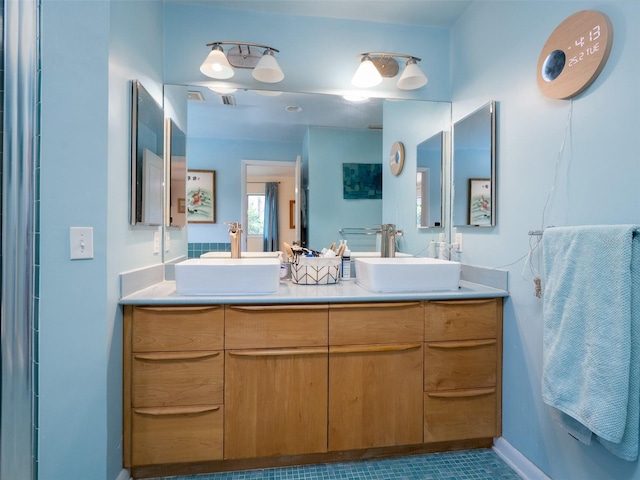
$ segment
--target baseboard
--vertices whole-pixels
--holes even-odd
[[[129,471],[126,469],[122,469],[118,476],[117,476],[115,480],[132,480],[132,478],[130,475]]]
[[[493,450],[524,480],[553,480],[502,437],[494,439]]]

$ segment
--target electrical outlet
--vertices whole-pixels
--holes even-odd
[[[457,246],[457,252],[460,253],[462,252],[462,233],[456,233],[455,236],[455,242]]]
[[[169,252],[170,251],[170,247],[171,237],[169,232],[165,232],[165,243],[164,241],[165,252]]]
[[[70,260],[94,259],[93,248],[93,227],[70,227]]]
[[[160,252],[160,232],[155,230],[153,240],[153,250],[154,254],[159,254]]]

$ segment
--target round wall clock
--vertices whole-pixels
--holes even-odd
[[[537,67],[537,83],[542,92],[549,97],[559,99],[565,99],[570,98],[580,93],[590,86],[604,68],[611,49],[613,38],[613,30],[610,20],[604,14],[591,10],[585,10],[576,13],[564,20],[552,33],[547,40],[540,54]]]
[[[390,170],[393,175],[396,176],[400,174],[403,168],[405,155],[404,146],[401,142],[395,142],[392,146],[390,153],[389,164]]]

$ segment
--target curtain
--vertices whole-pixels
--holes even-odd
[[[267,182],[265,185],[265,203],[264,226],[263,251],[267,252],[279,250],[279,238],[278,191],[278,183],[274,182]]]

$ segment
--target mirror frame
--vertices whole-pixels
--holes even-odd
[[[440,174],[439,181],[440,185],[439,189],[440,195],[440,221],[438,225],[424,225],[420,223],[417,223],[418,230],[423,230],[439,228],[439,229],[443,228],[445,216],[445,200],[446,198],[444,189],[445,177],[445,167],[446,163],[445,154],[445,148],[446,134],[443,130],[428,138],[418,144],[416,148],[416,177],[419,172],[418,170],[419,166],[419,146],[436,138],[439,138],[440,142],[440,147],[439,151],[440,155]],[[417,193],[416,195],[416,208],[417,206]],[[416,189],[417,187],[417,178],[416,180]]]
[[[187,226],[186,200],[186,179],[187,169],[186,146],[186,133],[178,127],[175,121],[167,116],[166,123],[166,137],[167,143],[166,147],[167,156],[166,154],[167,162],[166,166],[167,174],[166,199],[166,212],[165,225],[168,227],[176,227],[181,228]],[[174,217],[174,213],[178,215],[184,214],[182,221]],[[178,186],[176,181],[176,176],[178,180],[183,179]],[[182,164],[177,171],[175,167],[178,164]],[[183,162],[177,161],[178,158],[184,158]],[[183,212],[178,211],[182,208]]]
[[[496,104],[495,100],[491,100],[459,120],[454,123],[452,127],[453,137],[453,143],[451,157],[451,182],[452,186],[451,213],[451,224],[452,228],[465,227],[496,227],[497,195],[496,197],[497,190],[496,186],[497,182],[496,125]],[[455,216],[456,206],[461,200],[456,195],[455,173],[456,167],[456,126],[462,122],[469,119],[473,116],[481,113],[486,110],[489,112],[489,124],[490,134],[489,138],[490,170],[490,179],[491,183],[490,188],[491,201],[490,208],[491,222],[486,224],[471,224],[468,214],[465,217],[465,223],[461,223]],[[470,205],[470,185],[469,184],[464,191],[468,193],[463,198],[465,205]],[[474,179],[468,178],[469,182]]]
[[[138,80],[132,80],[131,111],[131,125],[130,208],[130,225],[162,226],[164,222],[165,182],[166,177],[164,152],[165,148],[165,125],[163,109]],[[141,133],[143,128],[148,129],[155,138],[156,147],[152,153],[161,160],[162,169],[161,180],[161,185],[151,185],[152,188],[159,187],[160,196],[159,200],[152,195],[154,203],[157,199],[157,205],[150,205],[154,212],[153,218],[145,218],[144,212],[145,196],[145,184],[151,180],[149,175],[145,175],[145,164],[144,153],[143,144]],[[141,111],[141,106],[148,107]],[[155,220],[157,214],[159,219]]]

